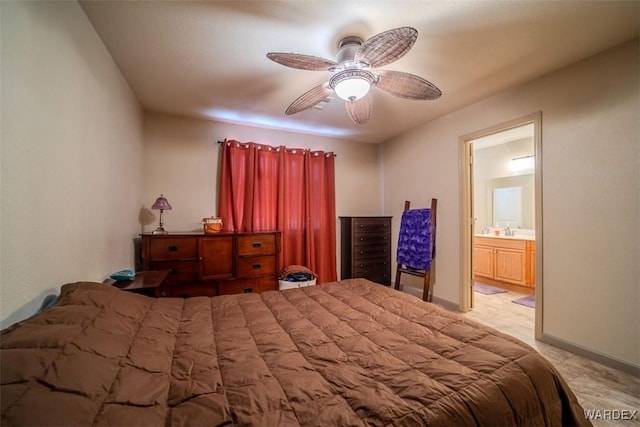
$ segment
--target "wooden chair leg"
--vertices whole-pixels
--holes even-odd
[[[430,294],[430,283],[431,273],[429,269],[427,272],[426,270],[424,275],[423,290],[423,301],[431,301]]]
[[[401,265],[398,265],[397,268],[394,286],[396,290],[400,290],[400,284],[401,270],[400,272]]]

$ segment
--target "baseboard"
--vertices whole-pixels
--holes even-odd
[[[445,299],[437,297],[438,296],[432,296],[432,302],[445,308],[451,311],[460,312],[460,308],[458,303],[455,303]]]
[[[640,377],[640,365],[624,361],[618,359],[578,345],[571,343],[559,338],[543,333],[540,341],[547,343],[556,347],[601,364],[621,371],[627,373],[636,377]]]

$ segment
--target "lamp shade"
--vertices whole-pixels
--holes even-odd
[[[161,196],[157,198],[153,205],[152,205],[151,209],[158,210],[171,210],[172,208],[166,198],[165,199],[161,193]]]
[[[353,78],[346,79],[337,83],[335,87],[335,92],[341,99],[346,100],[352,101],[360,99],[367,94],[370,88],[370,84],[367,80],[360,78],[355,77]]]
[[[374,84],[376,80],[375,76],[369,71],[358,69],[350,69],[341,71],[333,75],[329,82],[330,86],[341,99],[348,101],[354,101],[362,98],[367,94],[372,84]]]

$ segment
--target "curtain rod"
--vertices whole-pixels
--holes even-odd
[[[218,144],[220,144],[224,143],[224,141],[217,141]],[[335,153],[332,154],[334,155],[332,156],[337,157],[337,154]]]

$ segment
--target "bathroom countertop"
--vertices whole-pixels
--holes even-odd
[[[518,235],[516,230],[516,235],[514,236],[507,236],[503,234],[497,236],[494,234],[475,234],[475,237],[483,237],[499,239],[521,240],[535,241],[535,235],[529,235],[521,234],[523,235]]]

